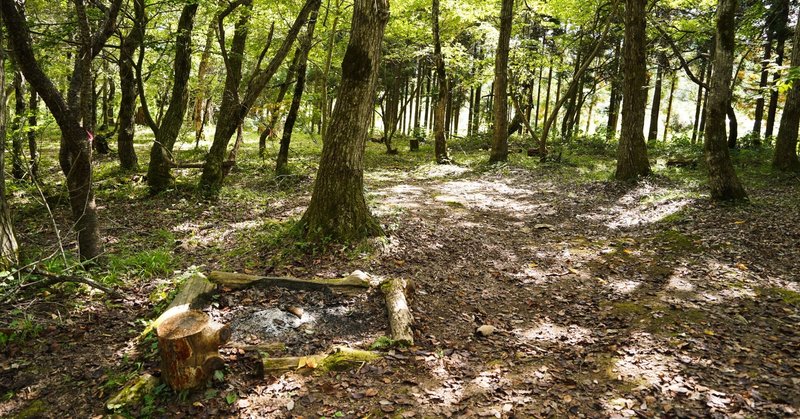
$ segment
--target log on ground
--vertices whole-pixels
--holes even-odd
[[[405,291],[407,288],[407,282],[402,279],[391,279],[381,284],[381,289],[384,294],[387,310],[390,327],[390,331],[392,340],[403,345],[414,345],[412,327],[413,321],[413,317],[408,306]]]
[[[291,288],[310,289],[333,288],[341,287],[344,288],[369,288],[371,285],[370,276],[360,271],[356,271],[345,277],[328,279],[322,278],[302,279],[287,277],[280,277],[260,276],[237,273],[214,271],[209,274],[209,280],[214,283],[226,288],[233,289],[240,289],[255,285],[266,284],[271,284]]]
[[[158,384],[160,380],[151,374],[145,373],[129,381],[119,392],[109,399],[106,404],[106,408],[111,411],[131,408],[141,404],[145,396],[151,392]]]
[[[320,372],[335,371],[340,371],[355,367],[359,367],[365,363],[379,359],[381,356],[375,352],[344,347],[336,347],[331,352],[323,354],[319,354],[297,357],[286,357],[276,358],[265,355],[262,356],[262,361],[264,372],[280,372],[290,370],[296,370]]]

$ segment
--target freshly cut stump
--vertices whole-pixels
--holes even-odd
[[[196,388],[205,384],[212,375],[214,371],[222,368],[225,364],[219,354],[219,348],[229,340],[231,333],[229,327],[216,322],[211,321],[205,313],[194,310],[182,312],[163,320],[157,328],[158,343],[161,359],[162,380],[174,390],[180,390]]]

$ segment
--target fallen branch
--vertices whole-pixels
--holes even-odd
[[[214,271],[209,274],[209,280],[223,287],[234,289],[240,289],[262,283],[293,288],[310,288],[315,289],[331,287],[348,287],[369,288],[371,284],[369,275],[357,270],[347,277],[341,278],[325,279],[321,278],[307,279],[300,279],[288,277],[281,277],[259,276],[245,274]]]
[[[384,293],[390,326],[392,340],[403,345],[414,345],[412,326],[413,322],[413,317],[408,306],[405,291],[407,287],[407,282],[402,279],[392,279],[385,282],[381,285],[381,289]]]
[[[100,290],[116,299],[125,299],[124,295],[115,290],[89,278],[67,275],[59,275],[35,268],[28,271],[32,274],[46,278],[46,279],[21,285],[20,288],[24,288],[32,286],[38,286],[43,287],[65,282],[81,283]]]
[[[332,352],[324,354],[319,354],[297,357],[290,357],[272,358],[266,355],[262,357],[262,363],[265,372],[275,372],[291,370],[300,370],[307,371],[312,370],[320,373],[330,371],[341,371],[359,365],[379,359],[381,355],[375,352],[344,347],[335,347]]]

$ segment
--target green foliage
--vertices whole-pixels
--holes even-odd
[[[6,331],[0,332],[0,348],[5,348],[8,344],[15,343],[22,343],[38,336],[43,328],[31,314],[15,309],[10,314],[15,317],[9,323]]]

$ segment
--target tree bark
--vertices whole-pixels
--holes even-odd
[[[328,136],[324,142],[318,171],[310,204],[300,223],[309,238],[313,240],[329,238],[335,241],[354,241],[367,237],[382,234],[382,229],[370,213],[364,195],[363,171],[364,167],[363,158],[374,102],[384,32],[389,16],[389,0],[355,0],[350,40],[342,63],[342,81],[331,118]]]
[[[120,89],[121,98],[118,119],[118,133],[117,142],[120,166],[123,170],[132,171],[138,170],[138,159],[134,147],[136,102],[137,98],[137,85],[135,71],[134,53],[139,47],[144,37],[144,0],[134,0],[134,12],[133,27],[126,37],[122,40],[119,59]]]
[[[501,5],[500,22],[500,31],[495,61],[494,93],[495,99],[493,112],[494,122],[493,141],[489,163],[506,162],[508,155],[508,137],[507,133],[508,121],[508,68],[509,46],[512,27],[514,0],[503,0]]]
[[[24,159],[23,155],[25,135],[23,130],[25,118],[24,118],[27,107],[25,101],[23,76],[19,70],[14,72],[13,87],[15,99],[15,113],[11,125],[12,147],[12,175],[14,179],[20,179],[24,178],[26,171],[23,163]],[[6,140],[3,136],[0,140]]]
[[[311,11],[305,38],[302,41],[297,53],[301,56],[298,58],[297,76],[297,80],[295,84],[292,102],[284,126],[278,155],[276,159],[276,166],[275,171],[276,175],[280,175],[288,173],[288,158],[289,148],[294,127],[297,118],[305,85],[308,56],[312,45],[318,10],[321,2],[316,2],[316,8]]]
[[[5,180],[5,161],[7,106],[5,100],[0,100],[0,140],[0,270],[7,271],[18,263],[18,247],[11,217],[10,208],[6,199]],[[6,85],[5,68],[6,54],[5,49],[0,48],[0,98],[6,98]],[[4,45],[3,39],[4,31],[0,27],[0,45]]]
[[[170,187],[173,181],[171,171],[174,161],[172,152],[185,116],[188,105],[188,84],[191,67],[191,36],[198,4],[194,3],[185,5],[180,15],[176,39],[173,84],[168,107],[155,134],[155,139],[150,154],[150,162],[148,168],[147,179],[151,194],[161,192]],[[140,90],[141,102],[145,101],[144,92]]]
[[[643,132],[647,94],[645,87],[647,83],[646,78],[646,0],[625,0],[625,31],[623,45],[623,68],[624,78],[623,89],[622,130],[618,146],[617,164],[615,176],[617,180],[634,180],[641,176],[646,176],[650,174],[650,170],[646,145]]]
[[[697,139],[698,131],[700,126],[701,112],[703,108],[704,94],[704,89],[703,84],[698,84],[698,89],[696,103],[695,116],[694,120],[691,140],[691,144],[695,144]],[[700,73],[701,81],[706,82],[705,78],[706,70],[707,63],[704,61],[700,68]]]
[[[37,134],[36,130],[38,123],[38,96],[34,88],[29,88],[28,115],[28,128],[27,135],[29,151],[29,169],[33,179],[38,179],[39,157],[38,147],[36,138]]]
[[[731,100],[731,83],[733,67],[733,58],[735,43],[735,13],[737,5],[737,0],[719,0],[717,9],[716,24],[716,36],[713,69],[709,87],[707,117],[704,144],[706,160],[709,174],[709,183],[712,198],[718,200],[733,200],[746,199],[747,195],[736,174],[730,158],[725,127],[727,110]]]
[[[772,44],[772,37],[767,29],[767,38],[764,44],[764,55],[761,64],[761,71],[759,85],[759,91],[756,102],[754,114],[754,124],[752,132],[752,136],[753,146],[757,147],[761,147],[761,131],[763,120],[765,101],[765,96],[767,93],[769,78],[769,64],[771,60]]]
[[[662,95],[662,86],[664,62],[663,61],[667,58],[662,56],[658,58],[657,68],[657,72],[652,101],[647,142],[651,143],[656,141],[658,137],[658,128],[660,112],[660,107]]]
[[[432,0],[432,21],[434,44],[434,58],[438,92],[433,114],[433,127],[434,141],[435,161],[439,164],[450,164],[450,159],[448,153],[445,132],[445,115],[448,102],[449,102],[449,82],[445,70],[444,59],[441,47],[441,43],[439,27],[439,0]]]
[[[791,87],[788,91],[778,132],[772,164],[774,168],[785,171],[800,171],[800,161],[797,154],[798,130],[798,126],[800,123],[800,81],[794,80]],[[794,68],[800,67],[800,23],[795,28],[791,58],[791,67]]]

